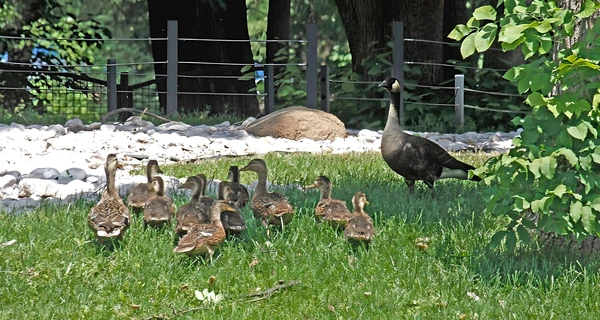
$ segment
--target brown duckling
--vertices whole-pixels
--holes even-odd
[[[346,224],[353,216],[347,208],[345,201],[334,199],[331,198],[332,183],[328,177],[324,176],[318,176],[313,184],[306,188],[317,188],[320,190],[321,196],[320,200],[315,208],[315,218],[318,220],[323,220],[329,222],[332,226],[344,228]]]
[[[113,239],[121,240],[130,224],[130,213],[128,208],[124,204],[118,192],[116,185],[116,170],[122,167],[115,154],[109,154],[106,159],[105,167],[106,181],[106,189],[98,202],[91,210],[88,217],[88,225],[95,233],[99,243],[106,243]]]
[[[282,225],[287,225],[292,219],[294,214],[293,207],[289,202],[287,197],[279,193],[268,191],[266,186],[267,174],[267,168],[263,159],[253,159],[244,167],[239,170],[242,171],[255,171],[258,177],[258,182],[251,201],[251,208],[255,218],[260,220],[264,227],[268,227],[269,224],[281,226]]]
[[[352,200],[354,206],[353,217],[347,224],[344,233],[345,237],[350,241],[368,244],[370,243],[374,235],[374,227],[372,218],[368,214],[364,212],[364,205],[369,203],[367,200],[366,195],[362,192],[357,192],[354,196]]]
[[[224,181],[219,184],[218,199],[222,199],[227,200],[230,204],[235,205],[239,209],[243,208],[247,203],[249,199],[249,194],[247,188],[243,185],[239,183],[239,170],[237,166],[231,166],[229,169],[228,178],[226,178],[230,181]],[[229,186],[231,191],[226,198],[223,193],[223,189],[225,186]]]
[[[144,212],[143,219],[146,224],[155,227],[163,225],[170,222],[175,212],[175,206],[170,198],[165,195],[165,187],[163,179],[157,175],[153,179],[151,184],[154,192],[156,192],[156,195],[150,198],[146,203],[144,207]]]
[[[238,234],[242,232],[247,229],[247,226],[244,218],[241,214],[238,207],[231,203],[230,201],[224,200],[237,210],[233,211],[223,211],[221,214],[221,220],[225,230],[228,236]],[[229,195],[234,192],[230,185],[225,185],[222,191],[225,199],[230,199]]]
[[[147,201],[152,197],[156,195],[156,191],[152,187],[152,181],[158,174],[163,172],[159,167],[157,160],[150,160],[147,164],[146,170],[147,178],[147,183],[141,183],[133,187],[130,191],[129,195],[127,199],[127,203],[134,209],[134,212],[141,211]]]
[[[199,224],[195,225],[180,239],[179,244],[175,247],[173,251],[179,253],[185,253],[189,255],[209,255],[209,259],[212,263],[212,257],[216,249],[225,241],[226,235],[223,225],[220,218],[222,211],[236,211],[233,207],[223,200],[219,200],[214,202],[211,208],[211,221],[207,224]]]

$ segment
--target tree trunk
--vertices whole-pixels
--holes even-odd
[[[243,81],[235,79],[211,78],[196,78],[187,76],[241,76],[242,66],[230,65],[214,65],[181,63],[186,62],[241,63],[254,64],[249,42],[182,41],[178,41],[179,54],[178,77],[178,110],[185,113],[208,110],[212,114],[224,113],[245,116],[259,114],[258,103],[256,96],[224,95],[228,93],[252,93],[252,89],[255,85],[253,80]],[[180,1],[172,3],[158,0],[148,0],[148,5],[151,37],[167,37],[166,25],[168,20],[179,20],[179,38],[199,38],[249,40],[245,2],[236,0],[224,0],[221,7],[211,7],[211,1]],[[153,57],[156,62],[167,60],[166,41],[153,41],[152,46]],[[155,64],[155,72],[158,76],[166,74],[166,64]],[[166,94],[159,94],[159,99],[162,110],[166,110]],[[166,92],[166,81],[157,81],[158,92]],[[191,94],[187,93],[214,93],[210,95]]]
[[[280,0],[276,1],[269,1],[269,5],[267,21],[267,30],[266,32],[267,40],[278,40],[289,39],[290,33],[290,20],[291,22],[290,8],[291,0]],[[276,53],[281,49],[286,47],[286,43],[274,42],[268,42],[266,45],[266,59],[267,63],[275,63]],[[278,63],[285,63],[287,60],[287,53],[283,56],[286,58]]]
[[[382,17],[382,11],[381,2],[388,2],[386,1],[375,2],[368,0],[336,0],[336,4],[345,30],[352,58],[352,70],[358,74],[364,79],[374,80],[382,77],[380,76],[370,76],[367,74],[368,70],[363,64],[363,60],[374,55],[373,53],[378,49],[385,49],[385,34],[391,39],[391,27],[386,27],[386,22]],[[388,19],[389,25],[392,21]]]
[[[441,41],[446,39],[443,26],[444,0],[411,1],[407,0],[381,0],[376,2],[367,0],[335,0],[344,25],[352,57],[352,67],[354,71],[366,79],[380,79],[382,75],[368,76],[366,67],[362,65],[363,60],[385,50],[391,50],[386,42],[393,39],[392,24],[394,20],[404,21],[404,38],[412,38]],[[406,61],[440,63],[444,61],[442,45],[425,43],[405,42],[405,50],[404,55]],[[418,82],[425,84],[438,84],[442,79],[442,68],[435,66],[421,66],[422,75]]]

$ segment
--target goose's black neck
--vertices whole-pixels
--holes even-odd
[[[399,111],[400,105],[401,93],[390,92],[390,105],[389,107],[387,121],[385,126],[384,131],[393,130],[401,130],[401,126],[399,122]]]

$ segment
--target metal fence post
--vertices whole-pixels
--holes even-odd
[[[169,20],[167,23],[167,102],[166,111],[167,115],[178,114],[178,47],[178,21],[174,20]]]
[[[307,43],[306,87],[307,85],[306,92],[306,106],[309,108],[317,108],[318,95],[317,90],[318,85],[317,72],[317,25],[314,23],[309,23],[306,25]]]
[[[113,111],[117,109],[117,88],[116,77],[117,79],[116,70],[116,59],[110,57],[107,61],[107,86],[108,102],[107,111],[109,112]]]
[[[329,113],[330,111],[330,92],[329,71],[329,67],[326,65],[322,65],[321,68],[320,80],[321,82],[321,110]]]
[[[403,21],[393,21],[393,57],[392,76],[396,78],[400,82],[401,90],[404,90],[404,79],[403,75],[404,55],[404,48]],[[399,110],[399,117],[400,121],[404,121],[404,103],[401,99]]]
[[[128,72],[120,72],[120,80],[117,86],[117,108],[128,108],[130,104],[129,100],[131,100],[132,94],[128,92],[130,91],[128,79]],[[121,112],[119,115],[119,120],[124,123],[129,117],[133,115],[132,113],[128,112]]]
[[[266,68],[265,87],[267,95],[266,107],[265,114],[269,114],[273,112],[275,107],[275,103],[274,74],[274,66],[271,64],[267,64]]]
[[[455,86],[456,90],[455,99],[455,123],[456,127],[461,127],[464,123],[464,74],[456,74],[455,77]]]

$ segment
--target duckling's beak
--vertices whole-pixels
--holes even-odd
[[[190,188],[190,187],[189,183],[185,182],[187,183],[182,184],[177,187],[177,189],[185,189]]]
[[[369,203],[367,199],[364,199],[364,203],[366,204],[370,204]]]
[[[316,183],[312,183],[314,184],[304,187],[307,189],[315,188],[318,187]]]
[[[237,209],[232,206],[226,203],[222,203],[220,208],[222,212],[223,211],[233,211],[235,212],[236,210]]]
[[[162,169],[158,168],[157,169],[157,173],[163,173]]]
[[[123,169],[124,168],[122,164],[119,162],[117,164],[117,168],[119,169]]]
[[[239,171],[248,171],[250,170],[248,165],[245,166],[239,169]]]

